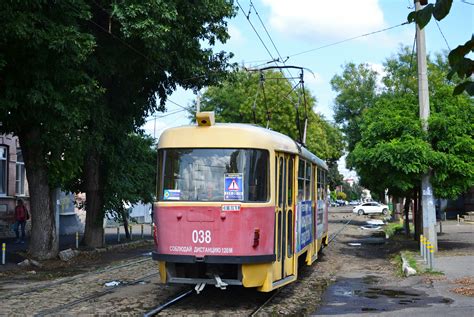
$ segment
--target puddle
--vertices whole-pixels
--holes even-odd
[[[330,315],[345,314],[361,312],[374,312],[395,311],[411,307],[428,307],[434,304],[451,304],[453,300],[439,296],[430,297],[425,292],[408,287],[401,288],[382,285],[378,285],[382,278],[375,275],[368,275],[360,278],[347,278],[338,280],[326,290],[323,299],[324,304],[315,314]]]

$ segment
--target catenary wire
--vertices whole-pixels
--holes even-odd
[[[407,21],[397,25],[383,29],[367,33],[353,37],[349,38],[339,41],[325,45],[312,49],[296,53],[288,56],[289,58],[316,51],[321,49],[340,44],[353,40],[364,37],[383,32],[405,25],[412,23]]]
[[[443,38],[445,42],[448,49],[449,50],[451,50],[447,40],[437,20],[435,20],[437,27]]]
[[[275,59],[271,53],[263,40],[256,29],[253,24],[250,20],[248,15],[246,15],[244,10],[238,0],[236,0],[237,3],[242,12],[251,26],[257,36],[272,60],[276,60]]]
[[[266,27],[265,24],[261,18],[260,15],[257,10],[252,1],[250,1],[250,7],[253,8],[264,30],[278,55],[280,61],[286,66],[286,61],[288,58],[288,56],[285,60],[281,55],[280,52],[277,47],[271,36]],[[286,69],[287,73],[291,76],[288,77],[293,77],[289,69]]]

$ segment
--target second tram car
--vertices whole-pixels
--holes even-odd
[[[327,165],[305,148],[287,136],[270,130],[247,124],[214,124],[213,112],[197,114],[198,125],[173,128],[164,131],[158,143],[158,186],[157,200],[154,205],[155,239],[156,249],[151,256],[158,261],[161,281],[167,283],[200,284],[213,284],[222,288],[228,285],[241,285],[245,287],[256,287],[259,291],[268,292],[297,280],[299,257],[309,266],[315,261],[322,246],[328,244],[328,210],[326,184]]]

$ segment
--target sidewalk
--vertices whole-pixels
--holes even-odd
[[[5,265],[0,265],[0,272],[17,266],[17,264],[26,258],[21,254],[26,254],[31,237],[27,236],[24,243],[15,243],[16,238],[6,238],[1,240],[0,244],[6,243],[6,261]],[[113,227],[105,228],[105,242],[106,246],[129,243],[131,241],[126,240],[123,226],[119,227],[120,233],[120,242],[118,241],[117,228]],[[76,234],[70,234],[68,235],[59,235],[59,249],[60,251],[71,248],[76,249]],[[141,224],[134,224],[132,231],[132,241],[142,240]],[[153,240],[152,226],[149,224],[143,224],[143,240]],[[79,236],[79,243],[82,238],[81,233]],[[79,245],[79,250],[82,248]]]

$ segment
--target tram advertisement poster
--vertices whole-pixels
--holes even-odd
[[[243,174],[241,173],[227,173],[223,175],[225,179],[224,184],[225,188],[224,189],[224,200],[236,200],[243,201],[244,199],[243,178]]]
[[[297,204],[297,246],[297,252],[298,252],[311,243],[312,239],[312,224],[313,220],[312,211],[311,201],[302,201]]]

